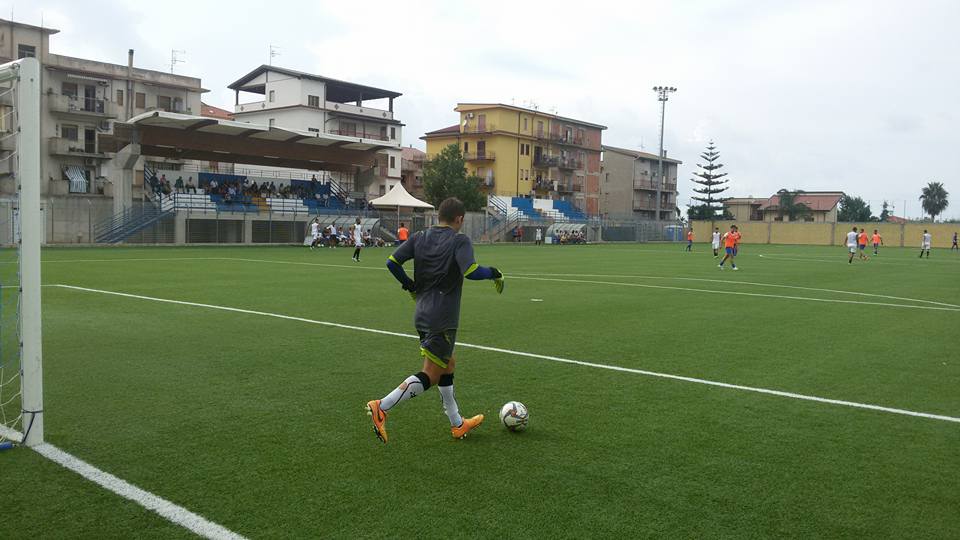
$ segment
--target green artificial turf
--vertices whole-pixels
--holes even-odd
[[[399,406],[389,416],[390,444],[374,439],[363,404],[382,396],[421,366],[414,339],[268,317],[50,287],[43,290],[46,440],[82,459],[245,536],[257,538],[475,537],[955,537],[960,527],[960,423],[886,413],[461,347],[455,388],[463,414],[487,414],[486,423],[464,441],[452,441],[436,389]],[[497,297],[490,282],[466,282],[459,342],[960,418],[960,306],[960,295],[960,255],[942,250],[921,261],[913,250],[887,249],[869,261],[847,264],[843,248],[744,245],[737,272],[720,270],[705,244],[688,254],[677,245],[546,246],[477,246],[478,262],[499,267],[507,276],[506,291]],[[350,262],[351,249],[221,248],[47,249],[43,282],[233,307],[412,335],[412,302],[382,265],[389,250],[367,249],[360,264]],[[22,448],[0,453],[3,486],[0,538],[178,536],[183,530]],[[497,423],[496,412],[506,400],[524,401],[532,413],[528,432],[510,433]]]

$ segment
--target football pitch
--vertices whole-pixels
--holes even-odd
[[[43,252],[44,392],[47,442],[86,463],[234,533],[251,538],[392,537],[759,537],[956,538],[960,520],[960,255],[941,249],[920,261],[917,250],[889,248],[867,261],[847,264],[844,247],[743,246],[738,271],[722,270],[704,243],[685,254],[681,245],[476,246],[477,260],[503,270],[507,288],[499,297],[490,282],[465,282],[457,351],[456,393],[463,415],[486,414],[486,422],[465,440],[453,441],[435,388],[391,411],[388,445],[376,440],[363,407],[420,369],[412,302],[385,268],[388,249],[366,249],[359,264],[350,261],[352,250],[273,247],[47,249]],[[0,452],[0,537],[187,538],[195,534],[25,448]],[[499,406],[514,399],[530,408],[529,430],[512,434],[497,423]]]

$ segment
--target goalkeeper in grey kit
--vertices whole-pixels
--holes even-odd
[[[371,415],[375,434],[385,444],[388,439],[385,424],[388,412],[401,403],[425,392],[432,386],[437,385],[442,398],[443,406],[451,425],[452,436],[456,439],[463,439],[468,432],[480,425],[485,417],[481,414],[468,418],[461,417],[455,396],[453,384],[455,361],[453,353],[459,320],[461,295],[464,277],[471,280],[493,280],[497,293],[503,293],[504,277],[496,268],[479,266],[475,261],[472,243],[468,236],[458,233],[464,223],[465,207],[457,198],[448,198],[438,208],[439,225],[414,234],[390,256],[387,265],[393,275],[416,301],[415,325],[420,337],[420,352],[423,359],[422,371],[408,377],[396,388],[381,399],[367,402],[367,411]],[[402,266],[408,260],[414,260],[414,280],[407,275]]]

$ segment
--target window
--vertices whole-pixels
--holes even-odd
[[[308,106],[313,107],[319,107],[319,96],[309,95],[308,96]]]
[[[141,93],[137,92],[139,93],[135,93],[135,107],[140,109],[144,109],[146,107],[145,102],[145,93]]]
[[[464,146],[463,151],[464,154],[468,154],[469,152],[469,142],[464,142]]]
[[[395,160],[395,156],[390,156],[389,158],[390,164],[390,168],[395,168],[396,166]]]
[[[380,131],[380,139],[382,140],[386,140],[387,136],[387,127],[385,126],[380,126],[379,133]]]
[[[538,121],[537,124],[537,135],[542,137],[543,133],[544,124],[542,121]]]
[[[61,132],[61,137],[68,140],[77,141],[79,138],[79,131],[78,126],[74,125],[62,125],[60,130]]]
[[[171,97],[167,96],[163,96],[157,95],[157,108],[168,112],[172,110],[172,101]]]
[[[310,127],[309,126],[308,131],[316,133],[318,133],[321,131],[317,128]]]
[[[124,94],[123,90],[117,90],[116,93],[116,102],[119,106],[123,106],[124,104]]]
[[[77,84],[64,82],[61,86],[61,94],[65,96],[77,97],[78,93],[78,89]]]
[[[523,119],[523,131],[526,131],[528,128],[528,119],[529,118],[525,117]]]
[[[274,90],[270,90],[269,93],[269,102],[271,103],[275,102],[275,92]]]
[[[268,126],[272,128],[273,127],[275,126],[275,120],[274,118],[270,118],[268,121]]]
[[[17,58],[20,59],[31,57],[36,57],[36,50],[35,46],[28,45],[22,44],[18,44],[18,54]]]
[[[340,121],[340,135],[355,136],[357,135],[357,124],[352,122],[348,122]]]
[[[395,127],[391,127],[390,130],[390,138],[391,140],[395,140],[396,138],[396,129]]]

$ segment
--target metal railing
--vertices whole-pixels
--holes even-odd
[[[462,154],[465,161],[495,161],[495,152],[466,152]]]
[[[360,131],[353,129],[355,130],[328,130],[326,133],[337,135],[353,137],[365,139],[373,139],[383,141],[388,141],[390,140],[388,136],[377,133],[368,133],[364,131]]]
[[[109,101],[102,99],[56,94],[51,94],[48,94],[48,102],[51,110],[57,112],[74,113],[95,115],[99,115],[105,117],[117,117],[116,105]]]

